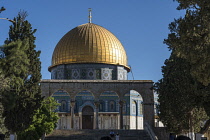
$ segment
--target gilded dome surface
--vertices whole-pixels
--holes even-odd
[[[56,46],[53,53],[52,60],[52,64],[49,68],[50,72],[52,67],[63,64],[84,63],[99,63],[108,64],[121,65],[125,67],[129,70],[130,69],[127,65],[127,57],[124,48],[121,43],[111,32],[104,28],[98,25],[91,23],[87,23],[82,25],[81,25],[71,30],[63,36]]]

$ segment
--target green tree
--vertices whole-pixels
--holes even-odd
[[[8,84],[9,86],[9,80],[10,79],[6,78],[5,77],[1,70],[0,71],[0,132],[3,133],[4,133],[8,131],[5,126],[4,123],[4,118],[2,114],[3,114],[3,109],[4,109],[2,105],[2,99],[1,96],[2,98],[2,93],[4,90],[8,90],[9,88]]]
[[[0,133],[5,133],[7,130],[4,124],[4,118],[2,112],[3,114],[3,110],[2,101],[1,102],[2,98],[1,99],[2,95],[1,95],[3,90],[5,89],[8,84],[8,79],[4,77],[4,75],[0,69]],[[0,10],[0,13],[3,11],[7,10],[2,6]],[[1,52],[1,48],[0,46],[0,50]],[[0,59],[1,61],[1,57]]]
[[[193,76],[195,78],[206,86],[210,83],[210,70],[209,72],[210,66],[210,48],[209,50],[210,44],[210,1],[204,0],[175,0],[179,2],[178,10],[186,10],[185,16],[178,19],[177,19],[169,25],[169,28],[171,32],[165,42],[172,50],[173,48],[178,57],[184,58],[185,59],[189,62],[192,67],[190,71]]]
[[[8,90],[9,88],[9,78],[6,78],[1,69],[0,67],[0,95],[1,97],[1,93],[5,90]],[[0,58],[0,60],[1,60],[1,59]]]
[[[29,128],[24,131],[20,133],[18,133],[18,137],[21,139],[30,140],[32,139],[37,140],[42,137],[43,134],[48,134],[53,131],[56,127],[56,126],[58,119],[59,118],[57,113],[55,112],[54,112],[58,105],[60,105],[53,99],[55,98],[50,97],[46,99],[45,99],[42,103],[41,107],[36,111],[36,113],[33,118],[33,123],[31,124]]]
[[[20,41],[13,42],[5,46],[6,53],[7,55],[0,65],[4,68],[4,70],[6,73],[6,77],[10,77],[10,89],[8,90],[3,91],[2,96],[2,102],[4,109],[3,115],[5,118],[5,122],[4,120],[5,125],[10,131],[15,132],[21,131],[27,128],[30,124],[31,123],[34,112],[33,108],[38,108],[39,106],[39,98],[35,97],[38,95],[33,95],[25,86],[25,85],[27,78],[27,72],[30,65],[29,63],[29,59],[27,57],[26,51],[28,48],[28,41],[22,41],[18,40]]]
[[[40,106],[42,100],[40,87],[39,83],[41,78],[40,69],[41,68],[40,64],[41,64],[39,59],[40,51],[35,51],[35,39],[34,34],[36,30],[32,30],[31,24],[25,19],[25,13],[19,13],[17,17],[13,19],[15,21],[11,27],[10,25],[9,38],[5,42],[4,48],[6,56],[0,63],[0,67],[2,67],[6,77],[10,78],[10,90],[4,91],[2,96],[3,100],[2,102],[4,109],[3,115],[5,118],[5,122],[4,120],[5,125],[10,132],[18,132],[23,131],[29,127],[32,122],[34,113]]]
[[[167,127],[168,131],[178,133],[184,132],[188,132],[191,126],[193,127],[195,132],[200,131],[200,121],[205,120],[208,118],[205,113],[203,109],[201,101],[204,97],[200,97],[200,89],[202,85],[198,82],[194,80],[194,79],[189,72],[191,67],[189,63],[185,60],[181,58],[175,57],[177,56],[172,53],[169,59],[165,61],[165,66],[162,67],[163,78],[156,83],[156,89],[159,94],[159,98],[158,100],[160,104],[158,107],[160,112],[159,115],[160,119]]]
[[[199,91],[195,94],[199,94],[194,98],[197,98],[201,101],[198,103],[200,107],[205,109],[205,113],[210,117],[210,70],[209,72],[210,66],[210,27],[210,1],[204,0],[173,0],[179,2],[178,10],[185,10],[186,12],[184,16],[174,20],[171,24],[169,24],[170,33],[167,38],[164,42],[168,45],[170,50],[178,57],[184,59],[190,66],[188,73],[190,73],[192,77],[197,84]],[[207,120],[203,130],[201,133],[205,132],[210,125],[210,119]],[[187,93],[186,96],[190,96]]]
[[[4,119],[2,115],[3,111],[3,107],[0,101],[0,133],[4,133],[8,131],[7,130],[4,124]]]

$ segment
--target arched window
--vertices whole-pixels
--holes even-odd
[[[109,106],[110,112],[114,112],[115,110],[115,102],[114,101],[110,101]]]
[[[102,112],[104,111],[104,106],[103,108],[104,104],[102,100],[101,102],[100,100],[99,111]]]
[[[66,101],[62,101],[61,104],[61,112],[65,112],[66,110]]]

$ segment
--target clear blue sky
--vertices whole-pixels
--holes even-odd
[[[41,50],[42,74],[42,79],[50,79],[51,77],[48,68],[51,64],[51,59],[54,48],[63,35],[73,28],[77,26],[88,22],[88,8],[92,8],[92,22],[104,27],[113,33],[122,43],[127,53],[128,63],[132,68],[133,74],[135,80],[152,80],[155,82],[162,78],[161,67],[170,54],[167,47],[163,42],[164,38],[166,38],[169,32],[168,28],[168,24],[177,18],[183,15],[183,11],[175,10],[178,4],[172,0],[0,0],[0,7],[3,6],[8,9],[0,14],[0,18],[8,18],[13,19],[21,9],[28,12],[27,20],[31,23],[33,28],[37,30],[36,35],[36,42],[37,50]],[[4,40],[8,37],[8,30],[11,23],[5,20],[0,20],[0,45],[3,45]],[[129,79],[132,79],[132,75],[129,73]]]

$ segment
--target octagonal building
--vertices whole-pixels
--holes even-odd
[[[75,28],[71,30],[63,36],[56,46],[53,53],[52,60],[52,65],[48,68],[51,73],[52,79],[65,79],[98,80],[127,80],[127,72],[131,71],[127,64],[127,56],[123,46],[119,40],[108,30],[98,25],[91,23],[86,23]]]
[[[123,46],[116,36],[106,29],[93,23],[89,22],[75,27],[64,35],[57,44],[53,52],[51,65],[48,69],[51,74],[51,80],[42,80],[41,83],[42,95],[46,97],[53,96],[60,105],[56,110],[60,117],[57,129],[143,129],[144,122],[148,122],[152,126],[154,126],[154,97],[151,88],[154,83],[150,80],[128,80],[127,75],[130,70],[128,65],[126,52]]]

